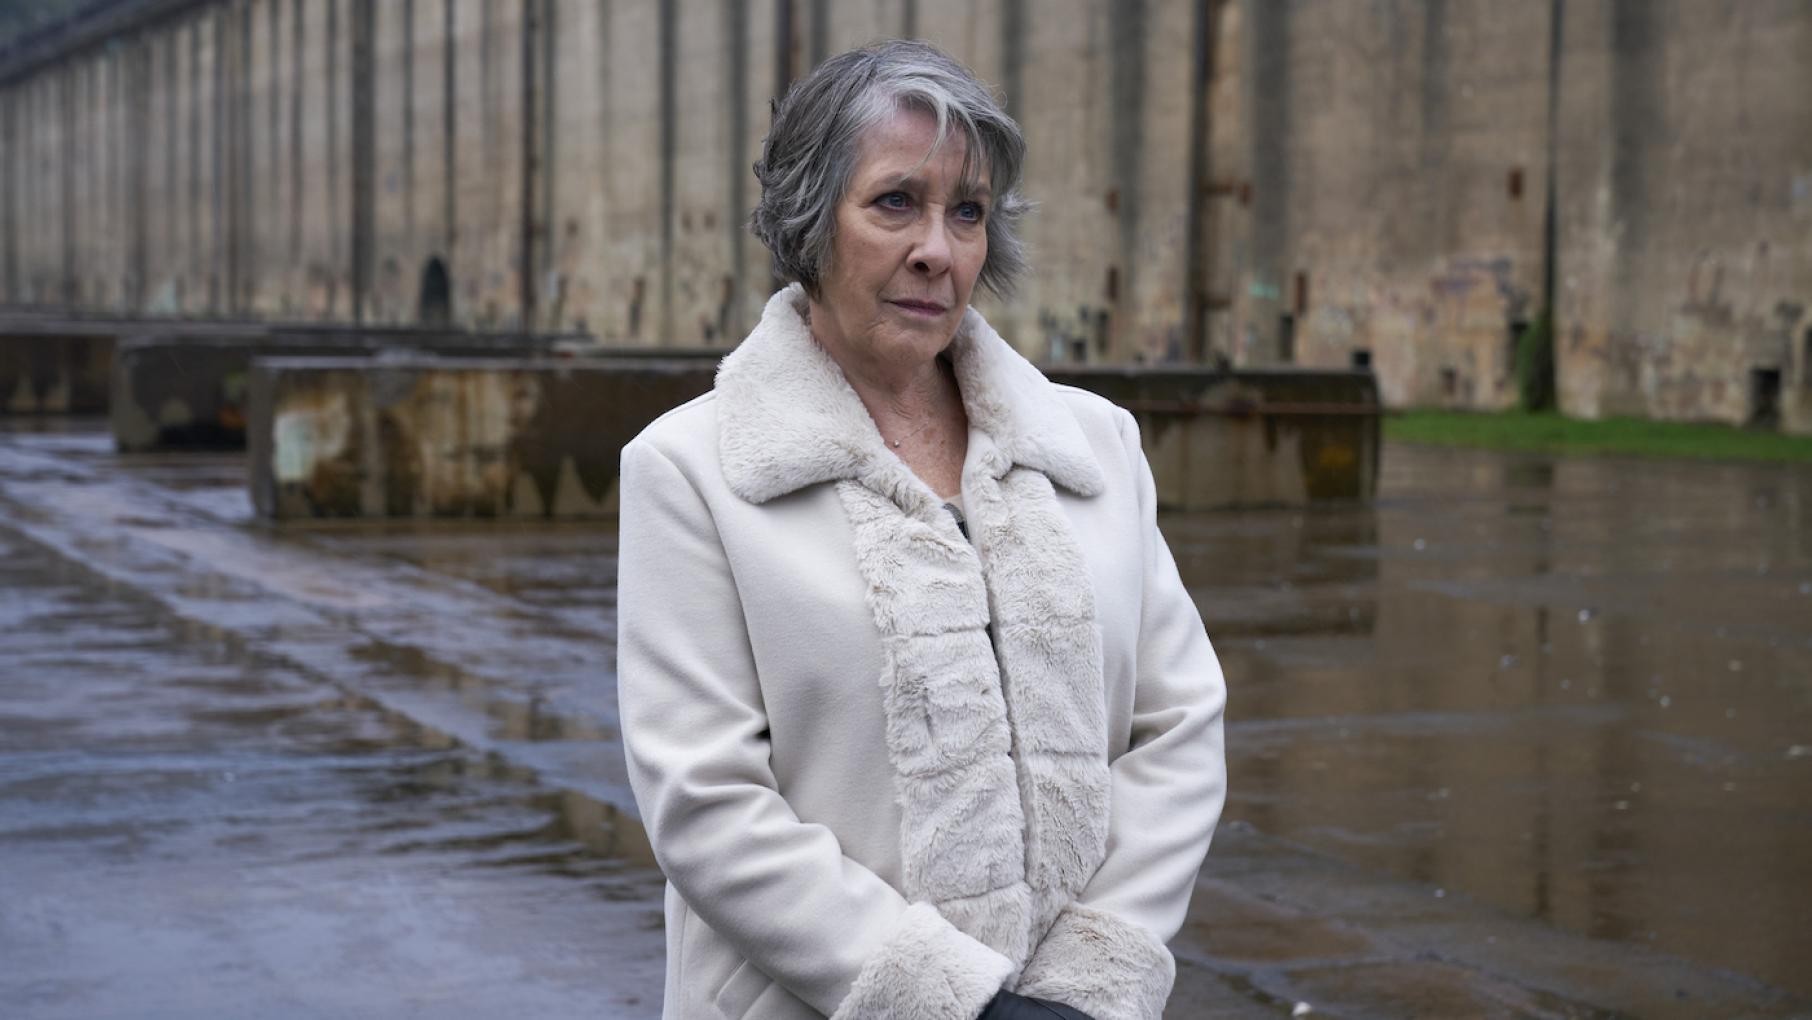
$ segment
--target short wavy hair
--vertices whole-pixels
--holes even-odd
[[[895,40],[848,51],[825,61],[773,103],[773,122],[754,170],[763,190],[749,222],[752,231],[772,253],[776,274],[799,281],[815,298],[829,265],[835,238],[836,210],[859,162],[861,140],[865,132],[899,109],[921,109],[936,116],[938,145],[959,129],[967,142],[962,177],[967,184],[979,178],[976,154],[987,171],[992,197],[985,223],[988,249],[978,282],[994,294],[1007,297],[1028,263],[1017,225],[1030,205],[1019,192],[1026,143],[1016,122],[1007,114],[990,88],[936,47],[917,41]]]

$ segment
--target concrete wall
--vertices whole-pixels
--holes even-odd
[[[170,4],[126,3],[158,13],[40,65],[16,59],[0,86],[8,229],[2,301],[106,312],[403,323],[417,317],[431,261],[448,270],[453,322],[481,328],[585,329],[611,344],[729,344],[752,324],[773,284],[766,253],[745,231],[769,96],[821,58],[872,39],[913,34],[935,41],[1003,87],[1032,144],[1028,189],[1042,204],[1028,231],[1040,270],[1014,301],[988,305],[1004,332],[1032,354],[1120,360],[1179,352],[1188,170],[1191,0],[1056,0],[1036,6],[1008,0],[666,0],[233,0]]]
[[[1779,371],[1784,426],[1812,432],[1812,158],[1812,6],[1796,0],[1772,0],[1732,5],[1620,0],[1574,1],[1565,23],[1560,160],[1560,378],[1563,406],[1569,413],[1747,421],[1757,410],[1750,374]]]
[[[1484,0],[1290,0],[1231,0],[1221,8],[1211,91],[1209,257],[1205,286],[1218,301],[1208,319],[1208,345],[1239,364],[1348,365],[1355,351],[1369,351],[1388,405],[1495,409],[1515,404],[1514,334],[1542,308],[1548,270],[1553,272],[1561,408],[1583,417],[1619,414],[1743,423],[1758,411],[1751,373],[1779,371],[1781,425],[1812,430],[1812,4],[1789,0],[1720,5],[1689,0],[1570,0],[1505,5]],[[1549,157],[1554,157],[1555,240],[1550,260],[1545,237]]]
[[[419,316],[431,266],[445,269],[451,321],[479,328],[585,329],[611,345],[730,344],[748,328],[773,285],[765,253],[744,231],[768,97],[823,57],[873,38],[911,34],[937,42],[1001,88],[1030,143],[1027,190],[1040,206],[1026,227],[1037,270],[1013,299],[980,301],[1006,337],[1041,362],[1207,360],[1341,368],[1368,351],[1389,405],[1501,408],[1514,402],[1513,337],[1556,290],[1562,405],[1570,412],[1744,421],[1755,411],[1751,372],[1778,371],[1783,424],[1812,430],[1812,127],[1812,6],[1793,0],[1716,4],[1676,0],[1375,0],[397,0],[122,0],[116,20],[0,58],[0,301],[109,312],[402,323]],[[1557,215],[1549,245],[1550,155]]]
[[[1529,319],[1540,297],[1547,6],[1470,0],[1353,4],[1330,0],[1281,4],[1258,1],[1226,5],[1219,34],[1224,95],[1217,95],[1212,161],[1218,181],[1214,287],[1226,303],[1224,313],[1210,316],[1210,345],[1239,364],[1295,363],[1325,367],[1347,367],[1356,351],[1369,352],[1389,405],[1502,408],[1516,400],[1510,357],[1513,324]]]

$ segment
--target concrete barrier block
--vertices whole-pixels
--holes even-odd
[[[1196,510],[1235,506],[1294,505],[1326,500],[1368,500],[1375,496],[1381,444],[1381,411],[1376,380],[1369,372],[1294,369],[1231,371],[1181,366],[1135,366],[1119,368],[1053,368],[1047,373],[1053,381],[1097,392],[1133,412],[1140,425],[1142,444],[1153,471],[1160,505],[1167,509]]]
[[[177,322],[159,320],[74,317],[62,314],[8,309],[0,312],[0,414],[96,414],[110,411],[114,381],[114,362],[118,348],[133,337],[181,329],[186,335],[248,338],[269,331],[265,324],[226,320]]]
[[[252,497],[259,514],[273,519],[462,517],[587,518],[614,514],[620,447],[662,412],[711,389],[717,359],[702,352],[667,358],[652,352],[614,351],[576,359],[303,357],[259,358],[250,365],[246,395]],[[1375,493],[1380,447],[1377,385],[1370,373],[1293,370],[1231,372],[1179,367],[1052,370],[1053,381],[1088,388],[1130,409],[1139,421],[1162,507],[1183,510],[1370,499]]]
[[[108,375],[115,344],[112,336],[91,335],[79,336],[0,337],[0,398],[4,399],[3,411],[8,414],[97,414],[106,412],[108,395]]]
[[[656,416],[711,389],[717,367],[711,358],[661,359],[620,355],[602,359],[418,359],[381,362],[348,358],[259,358],[251,367],[248,389],[249,479],[254,506],[261,516],[278,520],[338,518],[583,518],[611,516],[617,507],[617,473],[621,447]]]
[[[99,414],[107,410],[110,368],[117,336],[109,330],[60,328],[54,323],[45,323],[42,329],[29,330],[0,324],[0,413],[16,415],[55,414]]]
[[[135,336],[121,343],[113,362],[111,416],[116,445],[123,451],[183,448],[237,448],[245,446],[246,388],[252,362],[255,357],[345,357],[364,358],[434,354],[467,357],[517,358],[545,352],[575,339],[567,335],[482,334],[430,329],[284,325],[207,333],[181,332]]]

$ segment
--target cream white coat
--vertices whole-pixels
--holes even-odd
[[[961,485],[973,543],[964,539],[937,497],[887,449],[853,389],[810,335],[798,286],[776,293],[756,330],[722,363],[714,392],[665,414],[622,451],[618,687],[630,776],[656,856],[667,876],[667,1020],[972,1019],[1001,987],[1067,1003],[1102,1020],[1158,1020],[1175,973],[1165,942],[1178,930],[1224,799],[1223,675],[1156,525],[1154,487],[1131,416],[1096,395],[1050,383],[970,310],[949,350],[971,425]]]

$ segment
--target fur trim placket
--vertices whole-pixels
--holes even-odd
[[[997,481],[983,473],[969,478],[972,520],[993,606],[994,638],[1025,819],[1027,881],[1035,895],[1029,933],[1034,945],[1060,909],[1081,891],[1105,857],[1109,782],[1101,649],[1092,588],[1079,546],[1059,508],[1049,479],[1035,471],[1016,467]]]
[[[1091,586],[1078,548],[1046,477],[1021,468],[994,479],[997,458],[972,458],[964,489],[977,544],[972,548],[933,500],[915,499],[905,508],[883,495],[894,483],[842,482],[838,489],[853,525],[856,556],[887,654],[883,685],[888,747],[902,813],[903,885],[908,898],[932,903],[957,927],[1023,967],[1038,937],[1099,866],[1104,853],[1108,782],[1100,653]]]
[[[915,498],[903,507],[882,494],[903,485],[902,478],[846,481],[838,489],[853,526],[856,557],[888,656],[882,678],[888,743],[902,815],[903,885],[909,899],[932,903],[958,928],[1023,966],[1042,932],[1091,877],[1104,856],[1108,785],[1101,659],[1091,585],[1078,546],[1045,475],[1022,467],[993,476],[1004,465],[987,450],[972,458],[963,483],[976,543],[972,548],[933,499]]]
[[[887,744],[901,813],[902,886],[908,900],[933,904],[953,925],[1013,961],[1015,973],[1030,955],[1030,891],[1026,883],[1025,816],[1019,797],[1006,706],[988,633],[988,596],[977,557],[945,512],[912,515],[861,482],[848,481],[837,487],[852,521],[857,563],[868,585],[868,599],[887,654],[882,675]]]

